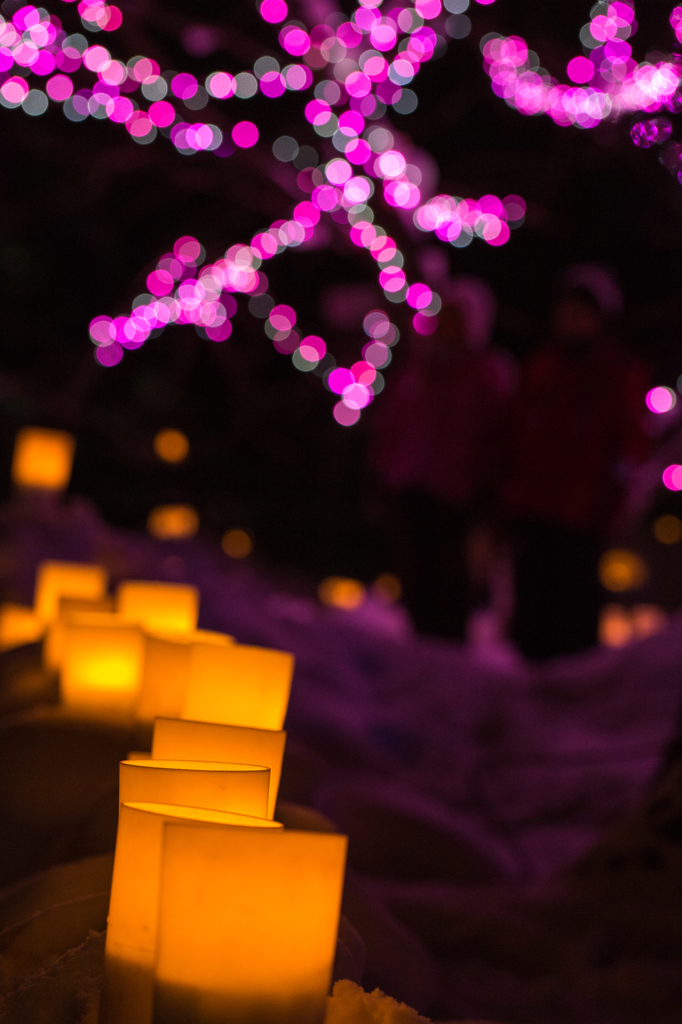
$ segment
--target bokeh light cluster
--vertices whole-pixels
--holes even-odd
[[[547,114],[559,125],[592,128],[607,118],[635,111],[654,112],[671,103],[680,84],[681,74],[678,62],[673,59],[638,62],[633,59],[629,40],[637,30],[633,4],[616,0],[612,3],[597,3],[592,9],[590,22],[585,24],[580,33],[584,54],[571,59],[567,66],[567,75],[574,85],[561,84],[540,66],[539,59],[522,38],[491,33],[483,37],[481,44],[486,70],[492,80],[494,91],[512,107],[526,115]]]
[[[104,315],[95,317],[90,324],[90,337],[96,347],[96,357],[102,366],[114,366],[122,359],[123,349],[138,349],[154,331],[160,331],[170,323],[195,325],[204,336],[217,343],[230,337],[232,327],[230,319],[237,310],[234,292],[252,293],[267,290],[267,278],[258,271],[261,261],[254,247],[234,244],[217,262],[204,264],[205,252],[200,243],[192,236],[184,236],[176,241],[172,252],[163,255],[147,278],[148,292],[136,296],[130,316],[112,318]]]
[[[245,100],[258,92],[258,80],[248,72],[235,77],[225,72],[214,72],[206,76],[203,86],[193,74],[162,71],[154,60],[136,54],[126,64],[112,57],[107,47],[92,44],[80,33],[67,35],[62,28],[60,19],[41,8],[26,6],[14,14],[11,23],[0,17],[0,104],[34,115],[46,112],[50,101],[61,104],[66,117],[74,123],[93,117],[124,125],[134,140],[142,144],[152,143],[160,131],[168,137],[178,151],[187,155],[201,151],[213,151],[219,156],[229,156],[238,148],[249,148],[258,141],[258,129],[251,121],[241,121],[234,125],[227,138],[218,125],[202,121],[187,121],[177,109],[180,103],[192,111],[204,108],[210,98],[227,99],[235,95]],[[83,0],[79,6],[83,27],[90,31],[112,31],[122,24],[122,16],[118,8],[89,0]],[[279,95],[287,89],[297,90],[308,87],[313,80],[309,68],[292,66],[284,69],[282,91],[275,93],[268,85],[267,75],[261,81],[261,92],[266,95]],[[84,72],[97,78],[91,88],[77,88],[73,76]],[[33,74],[46,78],[44,90],[30,89],[24,77]],[[20,75],[10,73],[15,64],[20,68]]]
[[[662,607],[649,603],[630,606],[614,603],[609,603],[600,611],[599,638],[602,644],[612,647],[623,647],[633,642],[639,641],[662,632],[668,625],[668,615]]]
[[[279,31],[279,43],[287,58],[282,64],[270,55],[255,60],[252,72],[213,71],[201,82],[189,73],[162,72],[155,60],[137,54],[125,64],[80,33],[67,36],[58,17],[28,5],[0,24],[0,102],[33,115],[45,112],[51,101],[62,104],[65,116],[74,123],[92,117],[123,124],[135,142],[146,145],[162,133],[184,155],[207,151],[222,157],[260,142],[257,124],[240,120],[228,130],[210,122],[183,120],[180,104],[195,112],[213,100],[247,99],[259,93],[274,100],[286,91],[306,91],[316,79],[315,98],[307,102],[303,114],[316,133],[339,154],[318,167],[303,163],[297,182],[305,197],[288,221],[277,221],[246,244],[234,244],[218,262],[206,264],[201,243],[189,236],[181,237],[147,277],[147,291],[135,297],[129,316],[98,316],[89,324],[97,361],[104,366],[116,366],[126,349],[135,349],[170,323],[193,324],[203,337],[219,342],[229,338],[238,292],[250,295],[249,311],[265,319],[265,329],[277,350],[290,356],[296,369],[316,372],[339,398],[333,413],[338,422],[350,426],[385,384],[380,369],[388,365],[398,332],[384,311],[372,311],[364,321],[370,340],[363,348],[363,358],[349,368],[337,367],[322,338],[300,333],[292,307],[274,305],[261,264],[277,254],[311,239],[322,214],[332,215],[337,224],[347,222],[351,242],[366,249],[377,265],[379,283],[389,302],[406,302],[414,310],[413,325],[418,334],[434,332],[441,299],[425,283],[409,283],[403,269],[405,259],[394,239],[377,223],[370,202],[379,181],[384,202],[414,218],[418,226],[457,246],[478,237],[495,246],[507,242],[510,227],[522,222],[526,204],[518,197],[485,196],[479,201],[440,196],[424,202],[419,160],[409,156],[409,140],[402,140],[381,121],[388,105],[402,115],[417,109],[418,97],[409,87],[422,66],[445,48],[447,38],[465,38],[467,0],[423,0],[405,7],[364,0],[347,21],[331,18],[308,29],[299,22],[288,22]],[[81,0],[78,9],[84,30],[113,32],[123,23],[120,10],[99,0]],[[283,0],[264,0],[260,15],[273,26],[285,22],[289,10]],[[34,73],[46,77],[45,91],[30,89],[25,78]],[[95,76],[93,87],[78,89],[74,76]],[[293,139],[289,157],[278,152],[278,159],[294,159],[299,147]],[[10,73],[15,63],[22,67],[21,76]]]
[[[490,245],[499,246],[508,241],[511,227],[519,227],[525,221],[526,203],[520,196],[511,195],[501,200],[493,195],[487,195],[478,200],[468,199],[445,195],[439,195],[415,210],[414,223],[421,231],[434,231],[437,237],[459,248],[469,245],[474,237],[480,237]]]

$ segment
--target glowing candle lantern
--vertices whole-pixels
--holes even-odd
[[[58,618],[49,624],[45,636],[43,647],[43,662],[48,667],[55,670],[61,668],[65,632],[67,625],[72,622],[88,623],[88,613],[95,613],[95,619],[90,621],[97,621],[97,614],[101,612],[110,612],[113,607],[113,599],[107,598],[97,601],[82,600],[73,598],[60,598],[59,603],[59,609]]]
[[[226,647],[193,647],[190,666],[190,678],[181,713],[182,718],[197,721],[218,722],[261,729],[282,730],[288,705],[295,656],[286,652],[237,644]]]
[[[61,671],[61,695],[63,703],[75,708],[95,712],[132,714],[138,695],[141,678],[144,648],[143,633],[137,625],[122,622],[114,613],[87,613],[87,622],[76,621],[65,624],[63,640]]]
[[[124,761],[120,762],[119,791],[119,803],[161,803],[233,812],[263,818],[267,817],[270,770],[263,766],[220,762],[145,759],[137,761]]]
[[[164,826],[166,822],[179,819],[209,822],[232,829],[250,826],[275,831],[282,829],[278,823],[228,812],[150,803],[124,803],[120,809],[106,941],[104,982],[98,1024],[151,1024],[156,947],[160,874]]]
[[[187,585],[146,581],[125,581],[119,585],[117,593],[117,610],[126,619],[140,623],[145,629],[155,631],[188,632],[196,629],[198,617],[199,593],[195,587]]]
[[[32,607],[11,603],[6,603],[0,606],[0,650],[5,650],[38,641],[45,631],[45,624]]]
[[[323,1024],[336,944],[345,863],[346,836],[284,830],[280,833],[253,829],[229,830],[208,823],[172,821],[165,824],[160,891],[154,1011],[154,1024],[242,1024],[246,1021],[262,1024]]]
[[[94,564],[52,561],[47,561],[40,564],[37,570],[34,603],[37,614],[46,622],[52,622],[58,618],[60,609],[60,599],[67,597],[90,601],[100,601],[105,599],[108,585],[108,574],[102,566]]]
[[[136,714],[140,720],[151,722],[158,716],[179,717],[189,680],[192,644],[207,644],[223,646],[233,642],[232,637],[216,632],[197,630],[186,634],[148,634],[145,639],[145,655],[140,696]]]
[[[270,769],[270,782],[267,817],[273,819],[280,779],[287,732],[265,730],[214,723],[196,722],[171,718],[156,718],[152,744],[152,758],[165,759],[222,761],[262,765]]]
[[[18,431],[15,440],[11,473],[13,482],[22,487],[49,490],[61,490],[66,487],[70,479],[75,447],[75,439],[71,433],[56,430],[33,427],[26,427]]]

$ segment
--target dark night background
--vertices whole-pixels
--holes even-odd
[[[2,307],[0,354],[0,480],[6,481],[16,426],[31,423],[68,428],[78,435],[78,448],[71,489],[93,500],[113,524],[143,529],[149,509],[163,501],[193,501],[209,538],[237,525],[254,532],[257,556],[272,564],[297,567],[315,578],[332,572],[370,579],[386,567],[381,525],[362,458],[372,409],[355,428],[343,429],[331,417],[333,397],[313,374],[301,374],[274,349],[241,297],[231,339],[219,345],[200,339],[192,327],[171,327],[109,370],[96,364],[86,328],[93,315],[124,313],[158,258],[181,233],[197,236],[211,259],[291,210],[296,194],[293,169],[274,160],[270,144],[283,133],[316,147],[323,161],[332,144],[317,137],[302,116],[302,95],[288,92],[279,99],[211,101],[203,114],[225,129],[242,117],[252,118],[262,131],[260,145],[222,160],[207,152],[185,158],[160,136],[149,146],[137,145],[121,126],[91,118],[74,125],[55,104],[40,118],[0,108],[0,300]],[[423,67],[414,85],[420,104],[412,115],[389,114],[396,127],[437,160],[441,176],[436,191],[465,196],[521,194],[529,204],[526,222],[501,249],[476,241],[464,251],[445,246],[453,270],[488,278],[501,302],[495,340],[521,360],[540,342],[553,279],[563,265],[580,260],[600,261],[615,267],[625,287],[627,342],[650,362],[653,383],[673,386],[681,369],[679,278],[682,271],[682,188],[658,160],[660,149],[638,150],[628,136],[633,117],[587,130],[557,127],[547,116],[523,117],[493,94],[477,44],[486,31],[521,34],[553,75],[564,81],[566,62],[581,50],[577,34],[590,13],[583,0],[549,4],[536,0],[499,0],[490,7],[471,6],[472,34]],[[154,58],[163,69],[189,70],[199,77],[222,67],[236,75],[264,54],[280,55],[276,28],[264,24],[249,0],[233,4],[170,1],[124,4],[122,29],[96,37],[123,61],[138,53]],[[306,332],[322,333],[340,364],[357,357],[359,333],[340,332],[322,316],[318,295],[332,282],[375,282],[372,260],[334,228],[327,250],[287,252],[265,266],[275,300],[293,305]],[[674,47],[669,4],[652,0],[638,7],[639,30],[632,41],[635,58]],[[179,467],[163,465],[153,456],[152,437],[164,426],[180,427],[190,437],[192,456]],[[183,33],[197,23],[219,28],[219,46],[209,57],[194,58],[182,46]],[[414,278],[416,246],[435,243],[433,236],[408,238],[389,208],[376,199],[378,218],[399,240]],[[83,31],[75,5],[57,5],[66,31]],[[677,510],[678,496],[666,495],[651,514]],[[406,337],[408,323],[404,305],[390,308]],[[402,342],[386,375],[387,387],[406,347]],[[662,603],[681,603],[672,593]]]

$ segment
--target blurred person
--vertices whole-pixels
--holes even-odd
[[[439,316],[437,330],[431,336],[413,335],[406,364],[380,401],[373,424],[374,434],[370,448],[370,463],[388,501],[395,569],[402,581],[405,602],[419,632],[463,640],[473,597],[466,547],[472,525],[484,512],[497,467],[500,428],[515,379],[512,359],[488,347],[497,305],[490,287],[477,277],[461,276],[452,280],[444,291],[444,304]]]
[[[601,596],[597,567],[601,547],[615,524],[622,507],[629,473],[646,454],[646,439],[641,427],[647,383],[645,367],[621,348],[613,326],[621,311],[622,298],[614,280],[604,268],[581,264],[564,272],[551,314],[550,339],[533,354],[524,369],[512,416],[509,450],[509,471],[502,490],[503,504],[512,521],[515,549],[515,606],[511,627],[512,637],[524,655],[537,660],[582,650],[596,644]]]

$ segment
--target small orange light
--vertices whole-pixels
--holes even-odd
[[[648,577],[648,567],[642,558],[634,552],[627,549],[611,549],[601,556],[598,569],[600,582],[606,589],[616,593],[638,588],[644,584]]]
[[[16,434],[11,474],[13,482],[22,487],[60,490],[66,487],[70,479],[75,448],[75,438],[69,432],[33,427],[25,427]]]
[[[357,579],[331,576],[324,579],[318,587],[318,595],[321,602],[326,605],[348,611],[356,609],[364,603],[366,596],[365,586]]]
[[[372,591],[381,600],[388,605],[397,602],[400,598],[402,594],[402,585],[400,580],[395,574],[386,572],[379,575],[372,585]]]
[[[626,646],[633,638],[633,627],[629,612],[620,604],[613,603],[604,606],[601,610],[598,630],[599,640],[603,645],[616,648]]]
[[[653,525],[653,533],[655,538],[661,543],[668,545],[673,545],[682,541],[682,520],[678,517],[674,515],[662,515],[657,518]]]
[[[668,616],[664,609],[657,605],[651,604],[638,604],[632,608],[632,624],[636,639],[644,639],[662,632],[668,626]]]
[[[164,540],[177,539],[187,539],[195,536],[199,528],[199,516],[193,506],[187,504],[159,505],[150,512],[147,523],[149,533],[158,539]]]
[[[247,557],[253,551],[253,541],[249,534],[243,529],[231,529],[224,534],[221,542],[223,551],[231,558],[239,559]]]
[[[171,463],[178,463],[184,461],[188,454],[190,447],[189,442],[185,434],[177,429],[168,428],[160,431],[155,435],[153,443],[155,454],[164,461]]]

